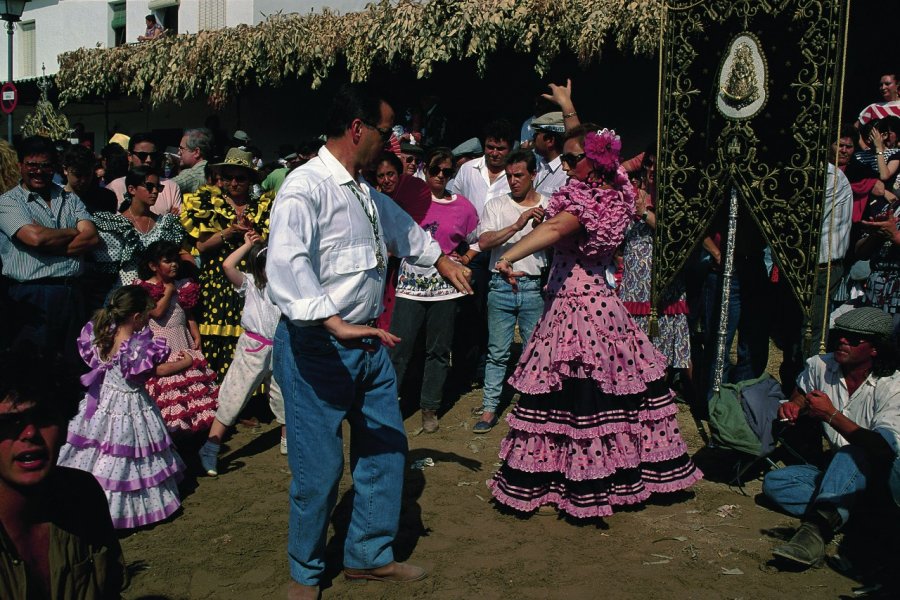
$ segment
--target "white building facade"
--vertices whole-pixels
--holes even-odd
[[[15,25],[13,52],[13,76],[16,81],[42,75],[42,66],[46,67],[46,75],[55,74],[59,68],[57,58],[60,53],[84,47],[111,47],[125,43],[133,43],[146,31],[145,16],[153,13],[165,29],[179,33],[190,33],[244,24],[255,25],[265,20],[266,16],[275,13],[306,13],[327,7],[338,12],[358,11],[365,7],[366,0],[32,0],[27,3],[20,22]],[[7,44],[5,39],[0,45],[0,69],[3,81],[7,79]]]

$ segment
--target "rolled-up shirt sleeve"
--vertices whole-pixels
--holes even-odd
[[[318,213],[314,199],[293,190],[286,194],[279,195],[272,210],[266,268],[268,294],[284,315],[292,321],[320,321],[339,313],[336,305],[322,287],[318,274],[320,270]]]
[[[876,385],[875,394],[875,410],[871,429],[883,436],[891,447],[895,455],[900,454],[900,377],[895,375],[878,380]]]
[[[408,214],[388,197],[373,190],[371,194],[376,204],[380,218],[386,246],[393,255],[406,259],[415,266],[429,267],[435,264],[442,254],[439,244],[412,219]]]

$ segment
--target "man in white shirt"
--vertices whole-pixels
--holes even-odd
[[[515,271],[522,273],[513,287],[498,272],[496,266],[504,253],[543,220],[548,199],[533,188],[536,172],[536,159],[531,151],[516,151],[509,155],[505,172],[511,191],[508,195],[493,198],[487,203],[479,225],[479,245],[482,251],[490,250],[489,266],[492,272],[488,296],[488,350],[485,370],[483,394],[483,412],[480,420],[473,428],[473,433],[488,433],[497,422],[496,414],[502,390],[517,321],[523,345],[527,343],[543,311],[544,302],[541,293],[541,271],[547,266],[546,252],[540,251],[516,262]]]
[[[393,109],[365,85],[345,85],[332,100],[331,114],[326,124],[327,141],[317,157],[287,175],[272,209],[267,268],[268,294],[284,315],[275,333],[274,372],[284,395],[290,467],[293,474],[290,489],[289,563],[293,580],[288,598],[316,598],[324,569],[327,530],[343,468],[342,420],[347,419],[351,429],[351,461],[354,486],[354,507],[345,542],[344,571],[346,578],[401,582],[414,581],[426,576],[422,568],[393,561],[392,545],[398,528],[407,440],[397,400],[396,377],[384,345],[392,347],[399,339],[370,325],[381,311],[388,252],[422,266],[433,266],[459,290],[470,294],[469,269],[442,255],[438,244],[398,206],[357,177],[360,170],[377,159],[393,123]]]
[[[810,465],[795,465],[769,472],[763,481],[763,493],[782,510],[802,519],[801,527],[789,541],[772,551],[777,556],[808,567],[817,564],[824,558],[825,546],[838,528],[847,522],[851,511],[868,490],[887,492],[886,479],[900,449],[900,375],[897,371],[896,349],[891,341],[892,319],[887,313],[872,307],[852,309],[835,320],[835,329],[838,345],[833,353],[813,356],[797,380],[797,386],[790,400],[782,404],[778,412],[779,420],[792,424],[803,414],[821,423],[834,453],[825,471]]]
[[[484,155],[463,164],[454,178],[446,185],[449,193],[462,195],[474,205],[480,219],[486,204],[491,198],[508,194],[510,190],[505,174],[506,159],[516,140],[517,132],[507,120],[496,120],[487,124],[484,131]],[[454,341],[453,359],[454,365],[454,379],[467,391],[466,385],[473,382],[477,385],[482,380],[487,343],[487,289],[491,278],[486,253],[481,252],[467,265],[472,269],[474,296],[468,300],[461,300],[457,323],[467,322],[469,327],[457,331]],[[477,243],[471,246],[478,251]]]
[[[141,166],[150,166],[160,171],[162,153],[157,150],[157,144],[150,134],[140,133],[130,137],[128,153],[130,168]],[[182,202],[182,192],[173,179],[162,181],[162,190],[158,195],[156,201],[150,210],[159,216],[168,213],[179,214]],[[120,208],[125,197],[126,186],[124,176],[111,181],[106,188],[116,193]]]
[[[562,163],[560,158],[565,127],[561,110],[544,114],[534,120],[531,125],[534,132],[533,145],[534,151],[540,158],[537,168],[534,186],[537,192],[544,196],[549,197],[567,182],[568,177],[562,167]]]

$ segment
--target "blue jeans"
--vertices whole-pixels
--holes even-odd
[[[763,483],[763,493],[785,512],[797,517],[802,517],[817,504],[827,504],[834,507],[845,524],[849,518],[851,509],[856,501],[866,489],[867,482],[872,474],[871,464],[863,449],[848,444],[836,451],[830,463],[824,472],[812,465],[793,465],[769,472],[765,477]]]
[[[494,273],[491,278],[488,296],[488,350],[483,389],[483,408],[485,412],[495,413],[500,400],[504,378],[506,373],[517,320],[523,344],[527,344],[543,311],[544,303],[541,293],[540,277],[523,277],[518,279],[518,290],[514,291],[511,285],[500,274]]]
[[[274,347],[274,376],[281,386],[284,397],[289,454],[288,459],[291,472],[288,552],[291,577],[302,585],[318,585],[325,567],[326,538],[330,515],[337,500],[338,486],[343,470],[342,420],[347,419],[351,431],[350,456],[354,490],[352,516],[347,532],[344,553],[344,567],[362,569],[384,566],[393,560],[392,545],[398,528],[407,440],[397,400],[396,377],[386,351],[379,344],[374,352],[344,347],[321,326],[297,327],[282,319],[276,331]]]

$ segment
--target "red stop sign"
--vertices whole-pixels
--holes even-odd
[[[18,96],[17,88],[15,86],[12,82],[5,82],[0,89],[0,109],[3,113],[8,114],[12,113],[17,106]]]

